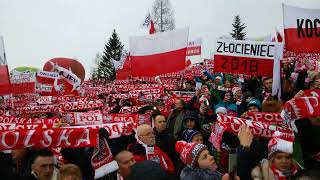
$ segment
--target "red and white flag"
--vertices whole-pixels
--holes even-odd
[[[142,25],[143,28],[148,28],[149,26],[149,34],[154,34],[156,32],[155,29],[154,23],[152,19],[152,17],[150,13],[148,13],[145,20],[144,21]]]
[[[2,36],[0,36],[0,95],[4,95],[12,93],[11,92],[11,86],[9,73],[8,68],[5,51],[4,46],[4,41]]]
[[[199,38],[193,41],[188,42],[187,51],[187,56],[190,56],[201,55],[201,48],[202,40],[203,39]]]
[[[249,41],[245,41],[226,39],[217,39],[216,44],[216,51],[214,57],[214,66],[216,72],[223,72],[237,74],[243,74],[247,75],[273,77],[274,62],[279,63],[282,55],[282,44],[271,42]]]
[[[131,64],[133,64],[131,71],[133,76],[154,76],[167,73],[175,72],[183,70],[185,67],[185,62],[187,46],[189,30],[187,27],[183,29],[177,29],[172,31],[168,31],[151,35],[130,37],[130,54]]]
[[[297,52],[312,53],[320,52],[320,9],[307,9],[290,6],[283,4],[283,15],[285,39],[286,49],[289,51]]]

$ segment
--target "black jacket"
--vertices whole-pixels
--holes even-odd
[[[258,140],[253,140],[252,145],[251,143],[250,150],[248,151],[246,151],[239,147],[237,147],[237,174],[240,178],[241,179],[249,180],[252,179],[251,176],[251,172],[254,167],[259,164],[260,161],[264,158],[266,158],[266,153],[261,150],[266,149],[265,144],[266,140],[262,140],[256,141]]]
[[[85,179],[94,179],[94,170],[91,164],[91,158],[93,154],[93,148],[63,148],[61,151],[61,153],[64,159],[69,163],[71,163],[77,165],[81,170],[83,176],[87,178]]]
[[[164,132],[158,132],[155,127],[154,130],[156,141],[156,145],[164,152],[168,155],[170,159],[171,159],[175,162],[177,160],[177,156],[178,156],[175,152],[174,148],[175,146],[175,142],[174,137],[170,134],[169,134],[168,130],[162,131]]]
[[[318,140],[320,136],[320,126],[318,126],[312,125],[309,119],[300,119],[295,122],[296,126],[297,126],[299,138],[301,145],[303,157],[304,165],[305,168],[315,168],[315,167],[319,168],[320,166],[320,162],[317,162],[313,157],[316,153],[320,152],[320,141]]]
[[[2,152],[0,152],[0,173],[1,177],[0,179],[21,180],[36,180],[36,179],[31,173],[31,164],[28,165],[31,161],[32,156],[31,155],[26,157],[24,161],[21,163],[28,163],[21,166],[21,168],[26,166],[26,169],[22,169],[18,170],[13,168],[12,165],[12,158],[11,154],[6,154]]]

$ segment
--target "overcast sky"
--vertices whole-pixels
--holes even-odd
[[[95,55],[103,50],[104,45],[110,36],[113,29],[117,31],[126,48],[128,48],[128,42],[129,36],[147,34],[146,30],[140,29],[140,26],[149,10],[151,10],[154,0],[0,0],[0,35],[4,36],[6,54],[10,69],[20,66],[29,66],[42,68],[45,62],[50,59],[56,57],[63,57],[76,58],[85,66],[87,78],[95,56]],[[320,0],[171,0],[171,4],[174,11],[175,19],[177,28],[181,27],[190,26],[189,40],[201,37],[203,50],[202,58],[209,58],[212,54],[214,50],[214,42],[217,37],[224,35],[228,35],[232,29],[233,16],[239,14],[243,21],[247,26],[247,37],[261,37],[272,33],[275,27],[282,30],[282,10],[281,3],[307,8],[315,8],[320,9]]]

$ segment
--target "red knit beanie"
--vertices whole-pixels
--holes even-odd
[[[192,143],[188,143],[184,141],[178,141],[175,146],[175,150],[180,154],[180,159],[187,165],[191,165],[189,166],[194,167],[195,165],[195,163],[199,157],[200,153],[204,150],[206,150],[208,149],[205,145],[191,142]]]

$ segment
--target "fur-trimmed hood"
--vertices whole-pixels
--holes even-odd
[[[261,164],[257,166],[252,170],[251,175],[254,180],[274,180],[276,179],[273,173],[269,167],[269,161],[267,159],[263,159],[265,160],[262,160]]]

